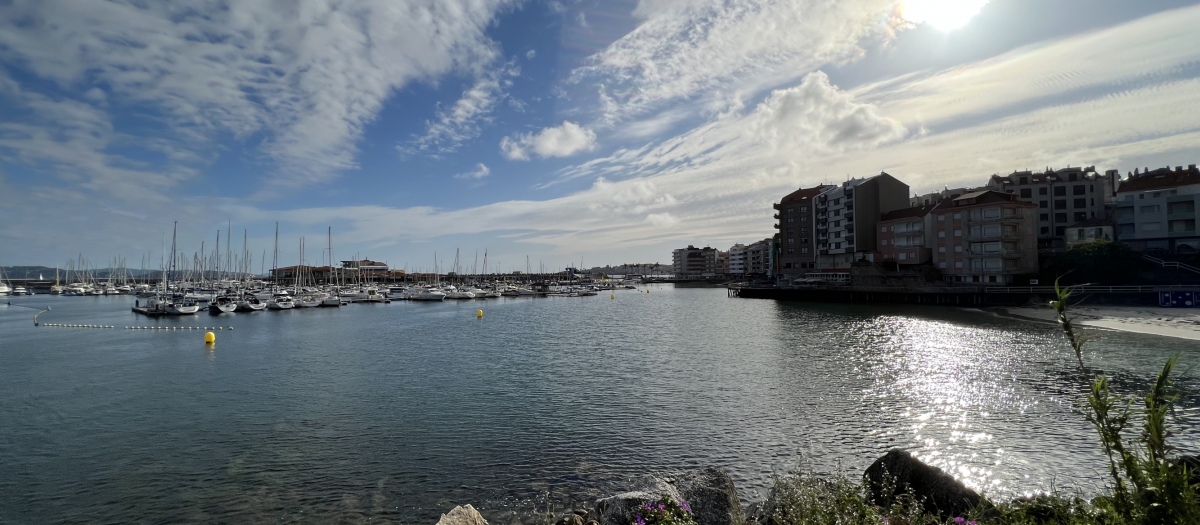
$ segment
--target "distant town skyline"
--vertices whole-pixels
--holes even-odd
[[[1200,3],[1180,1],[893,0],[764,2],[752,0],[316,1],[286,11],[267,1],[242,1],[218,8],[209,3],[14,1],[0,8],[0,266],[54,265],[82,256],[97,265],[121,255],[133,266],[146,254],[158,255],[178,220],[180,251],[191,254],[231,225],[236,251],[245,229],[255,268],[273,251],[275,224],[280,223],[280,266],[297,264],[299,237],[307,238],[307,262],[318,264],[331,226],[336,261],[356,255],[415,269],[449,264],[456,249],[503,267],[601,266],[640,260],[671,264],[672,249],[756,242],[775,233],[772,203],[795,189],[888,172],[920,194],[948,187],[983,186],[994,173],[1094,165],[1100,171],[1195,164],[1200,146]]]

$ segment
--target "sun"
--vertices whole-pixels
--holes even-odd
[[[905,0],[902,15],[904,19],[915,24],[925,23],[942,31],[950,31],[963,26],[987,4],[990,0]]]

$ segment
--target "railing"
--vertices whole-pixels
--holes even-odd
[[[1200,274],[1200,268],[1184,263],[1173,261],[1166,261],[1146,254],[1142,254],[1142,258],[1159,265],[1165,269],[1178,269]]]
[[[998,251],[986,252],[981,252],[977,253],[972,251],[967,252],[966,255],[969,258],[996,257],[1009,258],[1020,258],[1023,254],[1021,250],[1013,249],[1002,249]]]
[[[1200,286],[1177,285],[1163,286],[1106,286],[1082,285],[1070,287],[1077,293],[1148,293],[1162,291],[1200,291]],[[986,287],[984,292],[991,293],[1054,293],[1054,286],[1027,286],[1021,287],[1010,286],[1006,287]]]

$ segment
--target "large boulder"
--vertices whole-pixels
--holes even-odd
[[[486,521],[471,504],[463,506],[457,506],[448,513],[442,515],[437,525],[489,525]]]
[[[646,504],[659,499],[662,495],[666,494],[678,500],[683,498],[678,491],[667,479],[654,476],[644,476],[635,480],[630,491],[598,500],[596,504],[597,521],[602,525],[629,525],[633,523],[639,508]]]
[[[964,516],[973,510],[991,507],[980,495],[938,468],[921,462],[905,450],[893,449],[872,464],[864,473],[873,503],[882,506],[891,506],[902,496],[909,494],[922,504],[926,512],[940,515],[943,519]]]
[[[715,468],[708,468],[686,472],[676,477],[674,484],[683,500],[689,505],[699,525],[740,525],[745,523],[745,514],[732,479],[726,472]]]
[[[630,525],[643,504],[658,501],[664,494],[678,501],[685,502],[690,508],[699,525],[739,525],[745,522],[745,515],[732,480],[728,474],[714,467],[684,472],[671,477],[647,476],[635,480],[632,490],[599,500],[596,505],[597,522],[601,525]]]

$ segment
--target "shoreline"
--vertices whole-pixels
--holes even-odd
[[[1070,308],[1069,314],[1075,324],[1089,328],[1095,328],[1200,341],[1200,309],[1184,309],[1136,306],[1096,306],[1079,305]],[[1028,321],[1052,323],[1057,324],[1057,317],[1054,310],[1047,307],[988,307],[983,310],[1005,317]]]

